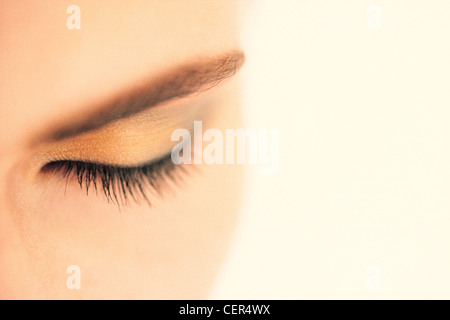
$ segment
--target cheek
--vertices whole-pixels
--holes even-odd
[[[18,226],[20,235],[17,247],[3,258],[13,270],[22,269],[14,278],[13,288],[22,288],[21,296],[48,298],[130,298],[138,297],[153,298],[205,298],[225,254],[236,220],[241,189],[242,166],[205,166],[187,178],[175,192],[156,202],[153,208],[134,206],[120,212],[115,206],[88,198],[74,186],[69,186],[65,198],[48,201],[35,209],[20,213],[21,218],[10,225]],[[66,283],[68,277],[67,268],[72,265],[80,266],[82,290],[67,290]],[[8,247],[12,249],[10,241]]]

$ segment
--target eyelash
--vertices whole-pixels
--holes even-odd
[[[182,173],[187,173],[186,167],[182,165],[178,165],[174,164],[169,153],[169,155],[146,165],[135,167],[126,167],[112,166],[95,163],[79,161],[62,160],[51,162],[45,165],[41,170],[62,174],[63,179],[66,179],[66,187],[70,180],[74,179],[79,183],[81,190],[85,189],[88,196],[89,190],[93,186],[97,195],[99,189],[103,192],[108,202],[113,203],[119,206],[126,206],[131,199],[140,205],[143,199],[151,208],[152,204],[148,196],[149,191],[155,193],[161,198],[163,187],[167,186],[168,179],[177,184],[182,177]]]

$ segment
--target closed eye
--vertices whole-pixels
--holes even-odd
[[[149,194],[155,194],[162,197],[163,188],[168,186],[167,182],[171,181],[177,183],[182,178],[182,174],[187,172],[185,165],[174,165],[170,154],[152,162],[139,166],[134,167],[114,166],[91,162],[76,161],[68,160],[61,160],[50,162],[43,166],[41,170],[42,172],[58,174],[66,181],[66,185],[71,182],[76,181],[82,190],[88,195],[90,191],[94,190],[97,195],[100,192],[104,194],[108,202],[121,206],[126,206],[131,200],[139,204],[146,202],[151,208],[152,204]]]

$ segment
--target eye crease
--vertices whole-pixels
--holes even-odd
[[[91,162],[64,160],[53,161],[48,163],[42,167],[41,172],[61,175],[62,179],[66,181],[66,188],[68,183],[75,181],[79,184],[80,188],[88,195],[90,190],[94,189],[96,194],[100,192],[104,194],[108,202],[120,206],[127,206],[131,200],[140,205],[143,200],[148,206],[152,207],[152,203],[148,194],[152,193],[161,197],[165,187],[169,187],[168,182],[171,181],[176,184],[182,179],[183,175],[188,173],[187,167],[183,165],[175,165],[172,160],[170,153],[168,155],[149,163],[134,167],[116,166],[107,165]]]

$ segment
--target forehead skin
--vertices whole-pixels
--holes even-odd
[[[79,111],[119,90],[123,90],[139,81],[182,62],[200,57],[213,56],[239,47],[237,40],[237,1],[189,1],[181,0],[159,1],[140,0],[130,1],[76,1],[81,10],[81,30],[69,30],[65,23],[70,14],[66,13],[67,7],[74,3],[67,1],[42,0],[38,1],[0,1],[0,71],[1,112],[0,141],[4,150],[10,146],[2,144],[14,141],[14,147],[21,146],[31,134],[66,116]]]

